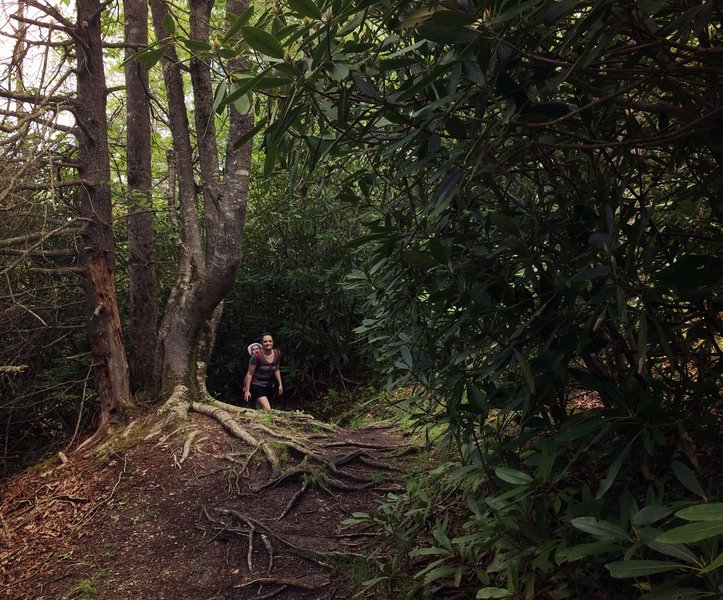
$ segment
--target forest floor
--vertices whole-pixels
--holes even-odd
[[[0,483],[0,598],[46,600],[192,599],[196,600],[249,599],[347,599],[357,591],[351,572],[360,567],[359,556],[377,540],[375,531],[362,525],[347,527],[342,523],[355,512],[372,512],[390,491],[401,489],[401,478],[414,450],[400,433],[387,424],[345,429],[330,427],[303,415],[287,413],[255,414],[250,411],[232,416],[235,422],[266,441],[281,461],[277,467],[264,458],[260,443],[255,448],[223,431],[218,421],[196,412],[176,431],[150,437],[143,426],[131,428],[107,443],[55,460]]]

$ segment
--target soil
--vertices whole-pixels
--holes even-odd
[[[377,533],[363,523],[348,528],[343,522],[357,512],[372,512],[390,491],[401,488],[400,478],[409,455],[404,437],[387,425],[334,430],[308,418],[294,422],[278,413],[278,418],[249,413],[234,415],[234,421],[274,448],[281,461],[277,477],[262,451],[228,434],[215,419],[192,411],[189,421],[172,433],[147,438],[148,428],[138,426],[102,444],[44,466],[0,483],[0,597],[11,599],[202,599],[313,599],[352,598],[357,586],[349,576],[361,554],[378,540]],[[275,439],[265,427],[281,433]],[[183,459],[184,445],[191,452]]]

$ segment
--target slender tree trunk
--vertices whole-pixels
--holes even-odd
[[[187,400],[187,394],[176,393],[180,385],[192,394],[205,392],[206,365],[212,349],[223,300],[233,284],[241,259],[241,239],[245,214],[250,162],[250,143],[239,149],[233,148],[234,142],[251,127],[250,117],[233,111],[230,116],[229,137],[222,178],[219,162],[213,106],[213,95],[209,65],[195,57],[190,65],[194,104],[196,139],[201,174],[204,220],[202,225],[195,209],[196,197],[184,199],[183,184],[184,173],[192,173],[192,167],[186,162],[187,148],[191,147],[180,75],[172,47],[167,54],[164,69],[175,152],[184,229],[184,242],[188,239],[191,243],[182,243],[179,276],[169,301],[159,337],[157,359],[162,361],[161,371],[163,387],[173,400]],[[189,21],[192,38],[204,41],[209,40],[209,21],[213,2],[209,0],[191,0]],[[157,37],[163,37],[161,22],[168,9],[162,0],[150,0]],[[239,14],[248,3],[231,1],[227,10]],[[173,118],[180,120],[174,125]]]
[[[173,46],[169,46],[162,63],[168,106],[169,121],[173,143],[173,169],[177,180],[180,205],[182,226],[178,260],[179,264],[177,279],[167,302],[156,345],[154,381],[156,388],[159,392],[168,381],[166,370],[166,341],[172,322],[172,316],[190,301],[189,294],[194,282],[205,270],[205,259],[202,246],[200,221],[198,209],[190,128],[185,100],[185,92],[177,54]],[[163,20],[170,12],[164,0],[150,0],[154,28],[157,39],[162,39],[167,35],[163,26]]]
[[[148,101],[148,77],[146,69],[137,61],[130,60],[136,50],[128,49],[125,69],[127,125],[127,165],[129,204],[128,227],[130,309],[129,335],[130,341],[129,363],[132,389],[137,392],[150,392],[153,387],[154,360],[157,331],[157,295],[154,250],[153,217],[151,187],[151,158],[150,139],[151,131]],[[124,0],[125,28],[125,42],[134,48],[146,46],[148,42],[148,8],[145,0]]]
[[[75,35],[77,62],[77,104],[75,109],[77,122],[79,174],[84,183],[80,190],[80,213],[86,224],[81,255],[81,265],[85,272],[84,289],[89,338],[93,356],[96,387],[101,403],[101,429],[116,420],[122,420],[130,403],[128,372],[115,289],[111,194],[106,112],[106,90],[101,39],[101,22],[102,4],[97,0],[77,0],[77,27]]]

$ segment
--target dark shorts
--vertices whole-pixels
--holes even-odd
[[[254,401],[261,397],[266,397],[270,400],[274,399],[275,388],[256,384],[251,384],[250,389],[251,397]]]

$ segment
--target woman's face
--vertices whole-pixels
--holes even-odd
[[[270,336],[265,336],[262,338],[262,342],[264,350],[272,349],[274,344],[273,338]]]

